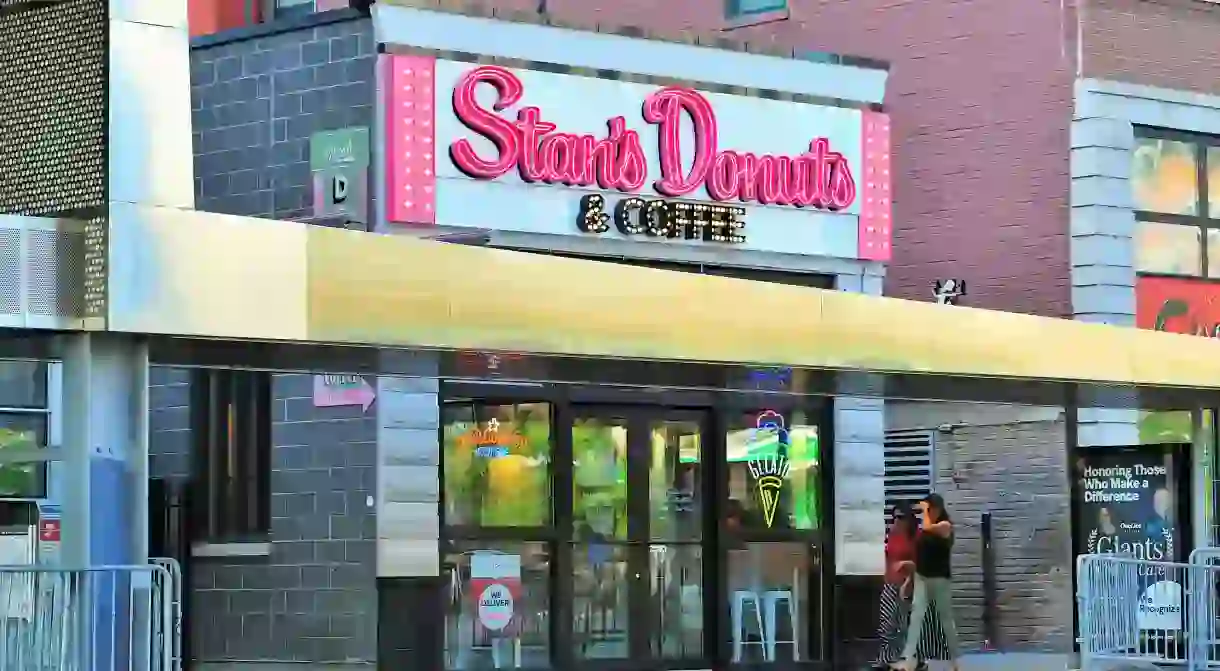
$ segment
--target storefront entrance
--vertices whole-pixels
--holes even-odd
[[[572,635],[578,660],[634,661],[647,664],[664,660],[697,662],[708,658],[705,642],[705,623],[710,621],[702,598],[715,584],[707,581],[702,541],[706,534],[704,508],[709,498],[704,460],[710,417],[704,412],[658,408],[618,408],[602,406],[575,406],[570,435],[573,453],[572,523],[573,535],[567,549],[572,571],[563,574],[572,595]]]
[[[443,389],[445,571],[450,574],[450,606],[446,618],[446,668],[706,669],[731,664],[786,664],[824,659],[824,536],[827,499],[819,441],[824,414],[823,401],[815,399],[788,406],[760,396],[657,396],[637,391],[606,403],[560,387],[505,388],[475,384],[448,384]]]

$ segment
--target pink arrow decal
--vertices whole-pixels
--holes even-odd
[[[376,391],[362,376],[346,375],[325,375],[314,375],[313,396],[314,407],[332,407],[360,405],[365,412],[376,399]]]

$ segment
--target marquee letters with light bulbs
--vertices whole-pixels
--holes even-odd
[[[497,65],[480,65],[463,73],[453,88],[452,103],[456,120],[494,147],[494,153],[479,152],[468,138],[459,138],[448,146],[451,161],[463,174],[476,179],[494,180],[515,171],[524,182],[584,187],[630,194],[610,209],[603,194],[583,196],[577,226],[587,233],[606,233],[614,226],[623,235],[729,243],[744,242],[743,204],[776,205],[838,212],[852,205],[857,196],[856,179],[845,155],[832,149],[828,137],[813,137],[806,152],[790,156],[718,148],[718,119],[709,99],[693,89],[671,86],[656,89],[642,101],[642,120],[657,128],[658,174],[650,186],[662,199],[647,199],[636,196],[649,180],[649,166],[638,131],[628,128],[626,116],[610,116],[603,136],[565,132],[545,119],[539,106],[520,106],[513,121],[500,114],[524,99],[525,85],[513,71]],[[496,96],[490,105],[481,104],[475,93],[482,86],[490,87]],[[703,189],[712,202],[671,201]]]
[[[743,217],[746,209],[737,206],[632,197],[622,199],[615,205],[612,216],[607,210],[605,198],[597,193],[581,197],[577,221],[578,228],[587,233],[600,234],[609,232],[611,219],[619,232],[628,236],[643,236],[662,239],[697,240],[725,243],[741,243],[745,241]]]

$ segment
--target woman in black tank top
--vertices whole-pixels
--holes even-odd
[[[934,612],[942,628],[945,643],[954,671],[958,671],[959,648],[951,602],[951,556],[954,537],[953,526],[942,497],[931,493],[920,502],[921,516],[921,528],[916,542],[915,581],[911,622],[903,652],[903,662],[900,667],[908,671],[914,669],[916,661],[914,657],[930,612]]]

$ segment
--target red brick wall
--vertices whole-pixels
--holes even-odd
[[[641,26],[668,38],[699,38],[712,45],[724,37],[746,42],[749,48],[818,51],[885,59],[893,64],[887,102],[893,118],[895,167],[895,253],[886,284],[887,294],[928,301],[935,277],[966,278],[970,292],[966,305],[1056,316],[1069,315],[1068,216],[1068,155],[1075,48],[1065,36],[1075,35],[1073,17],[1061,15],[1061,0],[791,0],[791,19],[723,32],[723,0],[547,0],[547,12],[556,22],[611,32],[622,26]],[[493,9],[499,15],[536,12],[539,0],[493,0],[477,7],[459,0],[439,0],[440,5],[474,14]],[[395,0],[405,4],[435,4],[438,0]]]
[[[1085,76],[1184,90],[1220,94],[1220,5],[1194,0],[1090,0],[1082,14],[1083,46],[1082,71]]]

